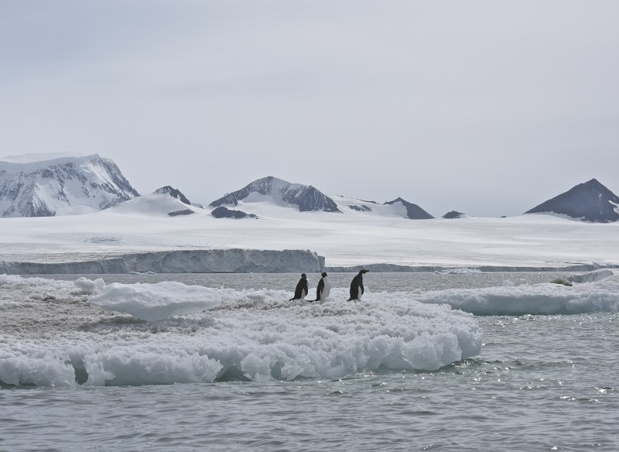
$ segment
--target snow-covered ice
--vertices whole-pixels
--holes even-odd
[[[567,278],[575,283],[571,286],[549,282],[535,285],[514,285],[508,278],[502,287],[494,287],[479,289],[454,289],[427,292],[414,296],[419,302],[434,304],[447,304],[454,308],[477,315],[507,315],[512,316],[529,315],[555,315],[578,314],[598,312],[619,312],[619,277],[609,270],[603,270],[574,276]]]
[[[167,281],[154,284],[131,284],[131,285],[115,283],[107,285],[99,290],[95,287],[95,295],[90,298],[90,302],[106,310],[127,313],[138,319],[153,321],[166,319],[173,316],[203,311],[211,308],[222,302],[221,293],[215,289],[198,286],[189,286],[175,281]]]
[[[443,306],[426,305],[396,296],[376,296],[357,303],[345,302],[346,289],[335,289],[331,292],[333,300],[325,303],[293,303],[287,301],[289,293],[281,290],[243,290],[198,288],[177,283],[121,285],[82,279],[72,282],[0,275],[0,311],[0,381],[10,385],[143,384],[192,382],[211,382],[221,378],[276,379],[291,380],[298,377],[339,378],[366,369],[413,369],[432,370],[480,353],[483,332],[472,315]],[[145,318],[154,313],[172,315],[170,319],[146,322],[127,315],[101,310],[97,304]],[[179,317],[179,306],[186,314]]]
[[[608,270],[584,275],[571,287],[550,283],[516,285],[506,280],[502,287],[421,292],[366,292],[363,302],[346,302],[347,288],[332,288],[329,301],[322,303],[288,302],[288,290],[209,288],[170,282],[151,284],[107,284],[102,280],[79,279],[74,282],[0,275],[0,382],[13,385],[49,385],[155,384],[189,382],[210,382],[232,378],[263,379],[338,378],[365,370],[389,369],[402,370],[434,370],[480,353],[483,334],[474,315],[572,314],[602,312],[619,312],[619,277]]]

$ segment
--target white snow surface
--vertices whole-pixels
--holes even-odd
[[[173,198],[162,195],[147,195],[100,212],[75,216],[40,218],[0,218],[0,261],[55,262],[115,256],[133,252],[201,249],[310,250],[326,258],[326,265],[331,267],[376,264],[392,264],[414,266],[440,266],[448,268],[475,268],[481,266],[526,267],[561,267],[579,264],[619,265],[619,223],[593,224],[546,215],[526,215],[508,218],[477,218],[411,220],[402,218],[393,206],[383,206],[342,197],[334,197],[342,213],[300,212],[268,201],[240,202],[236,209],[258,215],[258,220],[215,219],[210,214],[211,210],[183,205]],[[167,212],[191,207],[196,213],[192,215],[169,217]],[[352,210],[347,205],[366,205],[374,210],[370,212]]]
[[[167,193],[151,193],[153,194],[143,195],[132,199],[113,207],[117,213],[126,213],[130,215],[137,214],[147,216],[160,216],[167,217],[171,213],[186,210],[197,211],[202,209],[184,203],[180,200]]]
[[[289,292],[276,290],[245,290],[197,288],[180,284],[106,284],[102,281],[82,279],[72,282],[3,275],[0,279],[0,384],[19,386],[123,385],[207,382],[239,376],[252,380],[310,378],[339,378],[362,371],[382,368],[434,370],[480,353],[483,336],[474,316],[445,306],[425,305],[400,295],[368,294],[362,302],[345,302],[346,289],[336,288],[331,291],[333,300],[325,303],[288,302]],[[102,310],[97,305],[131,312],[143,318],[167,310],[172,317],[165,320],[145,322],[126,315]],[[186,315],[177,316],[179,305]]]

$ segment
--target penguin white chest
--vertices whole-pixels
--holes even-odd
[[[329,282],[326,277],[323,279],[324,285],[324,286],[320,297],[321,301],[325,301],[329,295],[330,293],[330,287],[331,289]]]

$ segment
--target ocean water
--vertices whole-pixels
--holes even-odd
[[[46,384],[44,373],[57,371],[40,366],[30,379],[44,383],[21,385],[3,384],[0,390],[0,451],[128,450],[132,451],[255,450],[281,451],[378,450],[528,451],[532,450],[619,451],[619,319],[612,290],[599,291],[593,283],[584,283],[580,293],[597,293],[587,312],[570,315],[475,316],[474,320],[484,333],[480,353],[432,371],[387,368],[363,369],[330,378],[319,377],[275,378],[258,373],[251,380],[235,374],[209,382],[190,382],[169,384],[73,385]],[[414,273],[369,273],[364,280],[370,303],[392,297],[424,299],[425,293],[445,291],[445,298],[453,297],[453,291],[483,295],[494,288],[513,293],[514,303],[539,293],[537,286],[567,274],[533,273],[480,273],[458,274]],[[171,280],[234,291],[255,290],[250,297],[267,296],[271,290],[292,292],[299,275],[283,274],[245,274],[241,275],[103,275],[106,283],[154,283]],[[52,306],[30,327],[22,327],[19,314],[34,308],[17,301],[5,304],[1,315],[15,319],[2,325],[11,333],[13,347],[36,347],[42,337],[49,341],[48,323],[56,324],[50,331],[60,334],[71,309],[83,309],[80,304]],[[114,340],[121,341],[127,336],[147,333],[148,323],[124,320],[115,324]],[[329,274],[335,297],[343,295],[352,274]],[[100,320],[94,334],[109,334],[110,324]],[[571,295],[561,287],[553,297],[571,302]],[[10,334],[0,332],[0,345],[7,342]],[[74,281],[78,276],[64,275],[54,278]],[[309,275],[314,288],[319,278]]]

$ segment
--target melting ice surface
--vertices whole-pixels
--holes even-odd
[[[322,304],[287,302],[290,292],[279,290],[241,290],[192,286],[174,282],[151,284],[107,284],[102,280],[80,279],[74,282],[0,275],[0,385],[31,385],[44,386],[161,384],[246,379],[340,378],[366,370],[434,370],[480,353],[483,334],[474,315],[562,314],[619,311],[619,277],[607,270],[574,277],[572,287],[549,283],[516,286],[507,282],[501,287],[424,292],[366,293],[362,302],[345,302],[347,290],[334,288],[328,301]]]
[[[289,292],[279,290],[251,290],[213,289],[168,282],[156,284],[106,284],[101,280],[92,281],[81,278],[74,282],[0,275],[0,307],[2,311],[0,341],[0,385],[119,385],[209,382],[233,378],[252,379],[339,378],[369,369],[409,369],[432,370],[480,353],[483,332],[473,316],[445,305],[424,305],[413,300],[387,295],[368,296],[363,302],[345,302],[348,293],[343,289],[332,290],[333,300],[322,304],[288,302]],[[129,312],[130,316],[106,310]]]

